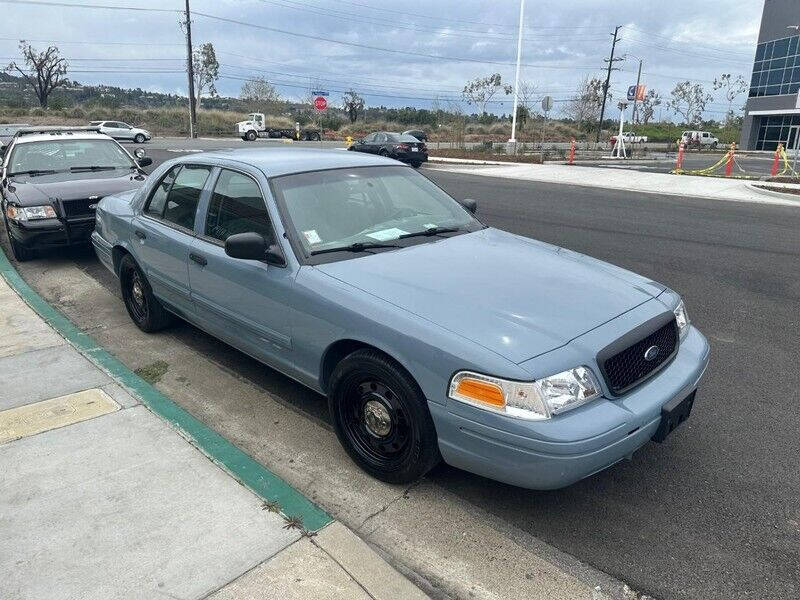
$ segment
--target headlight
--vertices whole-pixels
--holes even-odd
[[[502,379],[466,371],[459,372],[452,378],[449,388],[449,398],[518,418],[532,420],[543,420],[582,405],[600,396],[602,392],[597,378],[588,367],[581,366],[531,382],[523,382]]]
[[[56,218],[56,214],[52,206],[48,205],[45,206],[19,207],[8,205],[6,209],[6,214],[9,219],[20,221]]]
[[[679,337],[681,340],[685,336],[689,329],[690,321],[683,300],[680,300],[679,304],[674,310],[676,320],[679,332]]]

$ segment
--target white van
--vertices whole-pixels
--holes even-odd
[[[683,143],[690,147],[708,147],[716,149],[719,144],[719,139],[715,137],[709,132],[705,131],[690,130],[683,132],[681,140]]]

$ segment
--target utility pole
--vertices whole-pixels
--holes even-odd
[[[636,93],[634,97],[634,101],[631,121],[632,125],[636,124],[637,120],[638,96],[641,77],[643,61],[640,57],[637,77],[636,88]]]
[[[613,36],[613,40],[610,58],[603,61],[608,63],[607,78],[603,88],[603,99],[601,111],[596,140],[599,144],[601,133],[608,93],[610,86],[610,82],[612,70],[617,70],[613,68],[613,63],[624,59],[615,59],[614,56],[616,44],[621,40],[618,36],[619,31],[622,27],[621,25],[616,27]]]
[[[197,126],[196,111],[195,86],[193,62],[193,53],[191,31],[191,17],[189,0],[185,0],[185,15],[186,19],[185,24],[186,30],[187,52],[187,67],[190,111],[190,138],[197,138],[196,124]]]
[[[516,144],[516,139],[515,137],[516,131],[519,92],[520,78],[520,72],[522,48],[523,25],[524,9],[525,0],[520,0],[519,30],[518,35],[517,60],[514,90],[514,97],[512,119],[512,129],[510,141],[508,142]]]

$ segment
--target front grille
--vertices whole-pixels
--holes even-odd
[[[602,362],[601,367],[610,390],[616,395],[625,392],[655,373],[673,357],[677,348],[678,340],[677,324],[674,318],[667,323],[648,335]],[[645,359],[646,352],[654,346],[658,348],[658,354],[650,360]]]
[[[62,204],[65,218],[92,216],[95,212],[94,206],[98,203],[99,199],[78,199],[76,200],[66,200],[62,201]]]

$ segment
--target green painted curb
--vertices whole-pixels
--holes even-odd
[[[194,445],[240,482],[265,500],[277,503],[285,516],[301,518],[304,529],[317,532],[333,520],[327,513],[280,478],[222,436],[208,427],[129,369],[45,300],[24,281],[0,247],[0,274],[25,302],[72,345],[142,401],[146,407],[167,421],[191,440]]]

